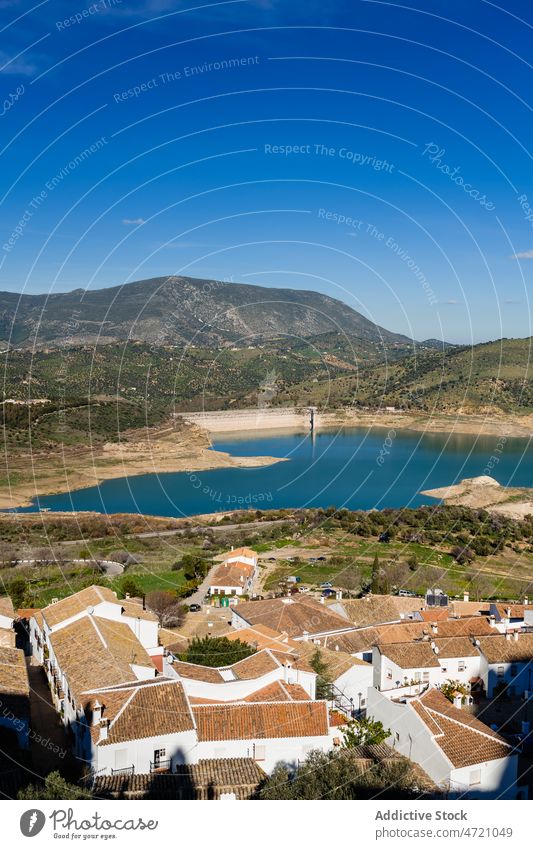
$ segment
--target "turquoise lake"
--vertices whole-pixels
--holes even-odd
[[[137,513],[172,516],[183,516],[229,510],[241,507],[263,508],[336,506],[357,509],[416,506],[435,502],[420,491],[451,484],[464,478],[488,474],[504,485],[533,487],[533,445],[530,440],[462,435],[434,434],[378,429],[351,428],[310,434],[239,434],[213,439],[215,448],[239,456],[270,456],[287,458],[287,462],[277,463],[266,467],[245,469],[225,469],[188,473],[149,474],[110,480],[98,486],[62,494],[41,497],[31,506],[18,512],[34,512],[38,509]]]

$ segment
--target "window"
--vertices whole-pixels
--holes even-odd
[[[416,671],[414,674],[414,679],[416,682],[420,682],[421,678],[421,673],[420,671]]]
[[[392,670],[389,668],[387,668],[386,675],[387,679],[392,679]]]
[[[128,766],[127,759],[128,751],[127,747],[123,749],[119,749],[115,751],[115,756],[114,761],[115,765],[115,769],[122,769]]]
[[[430,676],[429,671],[424,671],[423,674],[422,679],[424,683],[428,683],[430,678]]]
[[[469,786],[475,786],[481,784],[481,770],[474,770],[470,772],[469,779]]]
[[[161,763],[166,757],[166,749],[162,748],[160,749],[154,750],[154,754],[153,763],[155,768],[159,767]]]
[[[497,667],[497,677],[502,678],[504,677],[505,671],[504,666],[502,665],[498,666]]]
[[[258,745],[254,744],[254,760],[259,761],[265,760],[266,756],[266,747],[262,745]]]
[[[464,672],[466,668],[466,665],[464,660],[459,660],[458,663],[458,671],[460,672]]]
[[[512,664],[510,668],[511,675],[514,677],[517,676],[518,672],[518,669],[516,664]]]

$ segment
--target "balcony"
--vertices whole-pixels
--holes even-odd
[[[150,761],[150,773],[167,773],[171,772],[171,759],[162,760]]]
[[[111,775],[134,775],[135,769],[134,765],[127,767],[119,768],[115,769],[111,768]]]

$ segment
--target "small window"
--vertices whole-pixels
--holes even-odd
[[[154,754],[153,763],[155,768],[158,768],[165,759],[166,755],[166,749],[162,748],[160,749],[154,750]]]
[[[392,670],[389,668],[388,667],[386,674],[387,679],[392,679]]]
[[[463,660],[459,660],[458,663],[458,671],[461,672],[465,671],[466,667],[465,661]]]
[[[261,761],[265,760],[266,756],[266,747],[263,745],[254,745],[254,760]]]
[[[424,671],[423,674],[422,679],[424,683],[425,683],[429,682],[430,676],[429,671]]]
[[[500,678],[504,677],[505,671],[504,667],[505,666],[501,665],[497,667],[497,676]]]
[[[416,682],[420,682],[421,680],[421,673],[420,671],[416,671],[414,674],[414,679]]]
[[[469,786],[475,786],[481,784],[481,770],[475,770],[470,772],[469,779]]]

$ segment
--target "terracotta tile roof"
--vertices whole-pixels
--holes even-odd
[[[12,600],[9,596],[2,596],[0,599],[0,615],[7,617],[13,618],[15,617],[15,613]]]
[[[533,609],[533,606],[521,604],[507,604],[502,603],[494,605],[501,620],[507,616],[507,611],[510,611],[510,617],[514,619],[523,619],[525,610],[529,609]]]
[[[434,737],[435,741],[454,768],[460,768],[506,757],[510,755],[512,748],[501,736],[467,712],[454,707],[437,689],[430,688],[420,697],[409,702],[409,706],[417,713]]]
[[[17,611],[17,616],[21,619],[25,619],[29,620],[33,617],[35,618],[36,615],[41,612],[41,608],[19,608]]]
[[[285,631],[290,638],[303,636],[306,630],[310,635],[349,628],[350,624],[346,619],[315,600],[301,597],[293,598],[273,599],[243,603],[238,605],[234,612],[251,626],[264,625],[277,631]]]
[[[158,622],[159,620],[157,615],[149,610],[143,609],[142,602],[138,603],[129,599],[123,599],[119,601],[119,603],[124,611],[124,615],[130,617],[138,618],[144,621]]]
[[[248,702],[290,701],[310,701],[310,696],[300,684],[289,684],[283,681],[276,681],[260,689],[245,697],[243,701]]]
[[[357,627],[363,627],[400,621],[402,614],[407,615],[412,612],[420,610],[426,605],[423,599],[384,595],[368,595],[361,599],[340,601],[332,604],[335,610],[342,608],[350,622]]]
[[[224,563],[216,570],[209,583],[210,587],[238,587],[243,588],[253,572],[253,567],[243,563],[236,562],[228,564]]]
[[[199,741],[212,741],[324,736],[328,734],[328,718],[326,702],[316,701],[300,702],[270,702],[250,704],[234,704],[195,706],[193,712],[196,722]]]
[[[474,601],[450,601],[450,608],[453,616],[457,616],[461,617],[465,616],[484,615],[488,615],[490,611],[490,602],[486,601],[482,601],[478,602]]]
[[[447,620],[449,618],[450,612],[449,608],[430,608],[430,609],[418,611],[418,614],[424,622],[438,622]]]
[[[188,647],[189,641],[186,637],[182,636],[179,632],[164,628],[160,628],[158,633],[159,643],[163,647],[167,648],[174,653],[178,654],[186,651]]]
[[[527,662],[533,658],[533,633],[522,633],[518,635],[518,640],[515,640],[513,635],[509,641],[505,635],[495,635],[488,637],[479,637],[480,650],[486,658],[489,663],[498,663]]]
[[[277,659],[267,650],[263,650],[234,664],[230,667],[237,679],[242,680],[252,679],[260,677],[279,668],[280,665]]]
[[[85,612],[104,601],[112,602],[119,605],[116,594],[108,588],[94,585],[80,591],[44,608],[42,612],[48,626],[52,627],[80,613]]]
[[[218,799],[223,792],[234,792],[238,799],[249,799],[267,776],[259,765],[251,758],[203,759],[196,764],[178,766],[175,774],[137,774],[131,775],[96,776],[93,793],[96,798],[159,799]]]
[[[340,651],[348,653],[358,653],[371,650],[372,646],[380,644],[402,643],[411,640],[421,639],[425,631],[429,634],[431,630],[425,622],[410,622],[401,624],[357,629],[340,635],[334,635],[327,638],[326,643],[327,648],[335,650],[338,645]]]
[[[399,667],[403,669],[411,669],[437,667],[440,666],[436,655],[432,649],[429,642],[409,642],[411,643],[393,644],[383,646],[379,646],[380,652]]]
[[[173,666],[174,670],[178,672],[181,677],[193,680],[202,681],[209,683],[223,683],[224,679],[218,669],[211,667],[179,661],[174,661]]]
[[[16,695],[29,696],[29,684],[24,652],[21,650],[7,646],[0,646],[0,696],[5,695]]]
[[[135,676],[130,663],[155,669],[148,655],[127,624],[103,619],[99,617],[85,616],[50,635],[50,642],[60,668],[66,676],[73,694],[79,697],[82,691],[97,687],[109,686],[134,680]]]
[[[310,672],[314,672],[314,671],[305,657],[302,657],[298,649],[295,654],[290,654],[279,652],[271,648],[270,652],[282,666],[290,663],[293,669]],[[296,644],[300,647],[300,642]]]
[[[286,634],[277,632],[265,626],[257,625],[259,626],[240,629],[237,631],[233,629],[223,635],[228,639],[232,641],[240,640],[259,649],[269,648],[273,648],[280,652],[291,652],[299,646],[298,642],[288,639]]]
[[[441,622],[437,623],[437,636],[447,637],[458,636],[480,636],[494,634],[495,632],[491,626],[488,619],[482,616],[474,616],[458,619],[451,619],[445,622]]]
[[[433,641],[439,650],[439,658],[454,658],[477,657],[479,653],[477,649],[470,638],[465,636],[457,637],[434,637]]]
[[[257,558],[257,552],[247,547],[241,547],[225,552],[222,556],[226,560],[231,557],[241,556],[251,558]]]
[[[16,634],[14,630],[10,628],[0,628],[0,646],[11,648],[16,648]]]
[[[192,730],[194,726],[192,715],[182,684],[178,681],[161,683],[155,682],[144,686],[121,689],[113,692],[93,694],[92,704],[96,698],[104,705],[103,718],[111,718],[107,738],[98,740],[97,744],[101,746]]]
[[[297,643],[299,656],[309,662],[318,649],[320,653],[322,661],[326,663],[333,682],[348,670],[355,666],[370,667],[370,664],[356,658],[345,652],[333,650],[330,648],[319,646],[310,641],[302,641]],[[333,645],[334,641],[333,639],[330,644]]]

